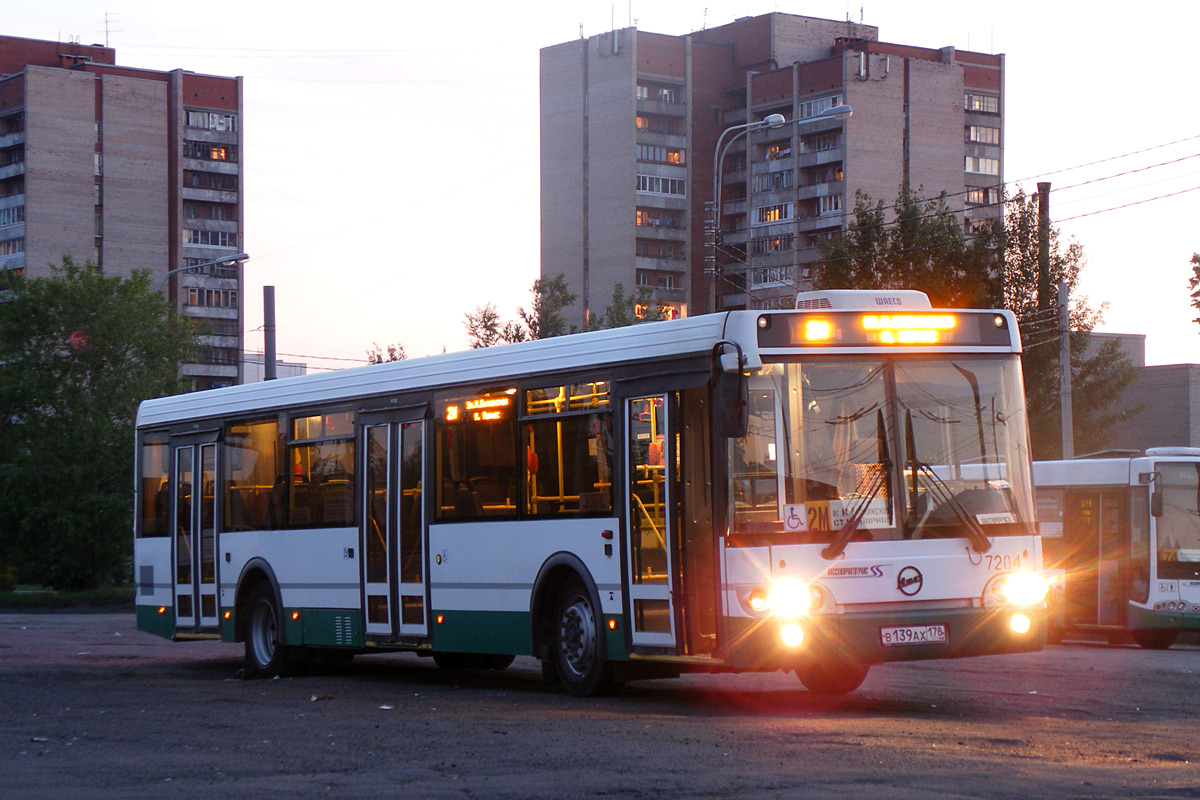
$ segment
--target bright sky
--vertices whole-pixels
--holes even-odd
[[[615,4],[577,0],[419,2],[245,2],[218,8],[150,0],[44,0],[34,4],[8,0],[0,34],[113,45],[121,65],[245,77],[245,146],[247,351],[262,349],[262,285],[276,285],[278,350],[283,358],[325,368],[355,363],[318,358],[364,359],[370,344],[403,343],[411,357],[466,348],[463,314],[491,300],[506,318],[526,303],[539,266],[538,49],[633,22],[643,31],[677,35],[772,10],[877,25],[882,41],[1006,54],[1006,180],[1033,193],[1037,180],[1051,180],[1053,223],[1083,244],[1088,260],[1081,287],[1094,304],[1109,304],[1101,330],[1146,334],[1148,363],[1200,362],[1200,328],[1188,303],[1189,258],[1200,249],[1200,110],[1192,80],[1197,59],[1188,37],[1200,27],[1200,3],[1147,1],[1110,12],[1090,3],[1022,0],[985,4],[937,0],[796,0],[639,0]]]

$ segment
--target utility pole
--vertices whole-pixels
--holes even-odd
[[[1048,312],[1052,307],[1049,256],[1049,240],[1050,222],[1049,211],[1051,182],[1038,182],[1038,259],[1037,302],[1039,312]]]
[[[276,380],[276,334],[275,311],[275,286],[264,286],[263,290],[264,306],[264,380]]]
[[[1058,325],[1060,332],[1060,397],[1062,440],[1062,459],[1070,459],[1074,457],[1073,431],[1073,409],[1071,375],[1069,305],[1069,289],[1067,281],[1058,281]]]

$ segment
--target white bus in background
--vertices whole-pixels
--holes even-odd
[[[1052,642],[1075,630],[1107,633],[1113,643],[1130,634],[1141,647],[1157,649],[1170,648],[1180,633],[1200,630],[1200,448],[1159,447],[1140,454],[1035,462],[1034,471],[1045,561],[1051,579],[1049,633]]]
[[[921,292],[846,292],[800,295],[797,310],[733,311],[146,401],[138,412],[135,562],[138,626],[171,639],[216,637],[244,643],[250,671],[268,677],[301,663],[337,663],[362,653],[410,650],[448,668],[505,668],[517,655],[539,658],[545,679],[581,696],[611,689],[625,681],[699,671],[793,670],[813,692],[842,693],[858,688],[873,663],[1038,650],[1045,639],[1041,552],[1035,524],[1017,326],[1008,311],[933,311]]]

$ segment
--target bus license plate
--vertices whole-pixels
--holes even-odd
[[[932,624],[934,625],[890,627],[880,628],[881,644],[885,646],[913,645],[932,644],[946,644],[948,640],[946,624]]]

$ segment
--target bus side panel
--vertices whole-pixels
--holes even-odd
[[[259,558],[268,563],[278,582],[288,644],[329,645],[360,644],[363,638],[361,608],[360,557],[357,528],[330,528],[310,530],[257,531],[222,533],[220,539],[220,605],[223,610],[233,609],[239,581],[249,561]],[[311,611],[344,611],[332,617]],[[293,622],[291,616],[299,611],[302,616]]]
[[[530,607],[533,583],[545,561],[555,553],[568,552],[579,558],[590,572],[600,596],[602,615],[615,618],[622,613],[619,537],[603,538],[603,531],[620,531],[617,519],[570,519],[511,522],[476,522],[430,526],[430,588],[434,650],[529,655],[531,648]],[[610,555],[605,555],[605,545],[610,545]],[[614,656],[610,636],[609,656]]]
[[[175,629],[174,600],[172,576],[171,539],[165,536],[139,538],[134,541],[134,557],[136,589],[136,622],[139,630],[170,639],[174,639]]]

